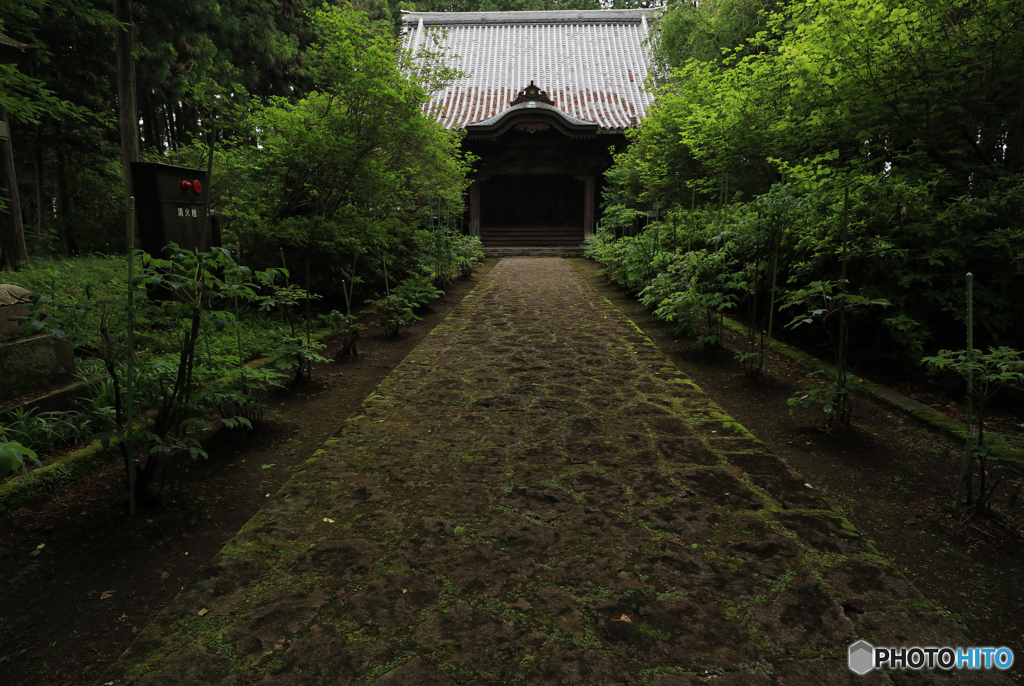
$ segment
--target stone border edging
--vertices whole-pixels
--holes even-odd
[[[4,515],[37,499],[54,494],[63,487],[102,469],[108,465],[117,455],[115,442],[111,441],[106,449],[98,439],[83,448],[42,467],[28,472],[25,476],[12,478],[5,483],[0,483],[0,515]]]
[[[100,439],[96,439],[81,448],[29,472],[21,477],[13,476],[0,484],[0,515],[5,515],[38,499],[56,494],[63,487],[101,470],[119,456],[116,449],[116,439],[112,440],[107,448],[102,447]],[[273,357],[265,356],[251,361],[245,364],[259,369],[269,364]],[[312,333],[312,338],[318,341],[331,335],[329,329]]]
[[[967,437],[966,425],[937,410],[863,377],[858,374],[859,391],[871,400],[891,411],[915,422],[924,428],[952,441],[965,442]],[[836,374],[835,367],[775,339],[766,339],[766,344],[769,350],[785,357],[808,371],[822,370],[830,374]],[[745,335],[747,331],[746,326],[726,316],[723,324],[732,332]],[[1024,460],[1024,450],[1002,449],[996,451],[1002,456]]]

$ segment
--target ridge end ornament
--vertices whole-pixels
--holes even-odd
[[[549,98],[547,92],[542,90],[531,80],[530,84],[520,91],[515,99],[510,102],[510,106],[514,106],[520,104],[533,102],[534,103],[538,102],[549,105],[554,106],[554,102]]]

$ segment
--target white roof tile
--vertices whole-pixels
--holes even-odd
[[[406,13],[404,17],[405,47],[412,50],[428,45],[449,55],[453,66],[468,75],[434,94],[426,109],[448,128],[458,129],[487,120],[507,110],[519,91],[532,81],[554,101],[556,107],[571,116],[608,130],[625,129],[644,116],[653,99],[646,86],[649,64],[646,42],[648,10],[592,10],[588,11],[448,13]]]

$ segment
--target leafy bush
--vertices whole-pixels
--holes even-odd
[[[444,295],[443,291],[432,284],[430,278],[425,275],[408,277],[392,290],[392,294],[404,300],[415,310],[423,308],[435,299]]]
[[[940,350],[937,355],[923,358],[923,362],[936,370],[946,370],[954,372],[968,382],[967,395],[974,413],[969,419],[968,432],[969,437],[958,490],[956,507],[960,508],[962,504],[982,509],[988,506],[996,486],[989,478],[990,464],[1003,462],[1020,474],[1024,471],[1024,466],[1018,458],[1005,458],[1002,448],[1019,446],[1020,438],[1011,444],[1003,437],[997,434],[986,441],[985,428],[985,406],[1001,388],[1008,385],[1021,386],[1024,382],[1024,352],[1004,346],[990,349],[986,354],[979,350]],[[977,466],[978,483],[975,491],[973,479],[975,461]]]
[[[835,426],[844,427],[849,424],[852,414],[850,394],[857,386],[849,376],[846,363],[849,347],[849,331],[847,317],[862,309],[872,306],[886,307],[890,304],[884,300],[874,300],[846,291],[847,284],[841,279],[837,281],[817,281],[790,293],[785,308],[797,307],[803,310],[793,318],[787,327],[794,328],[818,322],[826,333],[833,359],[835,374],[819,370],[816,374],[824,378],[824,383],[808,390],[797,393],[787,401],[791,408],[806,407],[814,403],[820,404],[824,417],[823,427],[827,432]]]
[[[34,292],[48,295],[52,298],[60,294],[67,296],[77,296],[87,289],[102,291],[122,285],[127,277],[127,267],[123,256],[111,256],[89,255],[71,259],[33,258],[19,271],[3,274],[13,283]]]
[[[56,411],[40,411],[36,408],[17,408],[4,419],[4,431],[10,439],[31,448],[38,453],[48,453],[67,446],[76,444],[83,440],[91,427],[81,414]]]
[[[377,299],[365,301],[370,305],[369,313],[375,316],[379,326],[383,328],[386,335],[395,336],[399,333],[400,327],[409,325],[420,319],[413,313],[414,305],[400,295],[390,294]]]
[[[0,440],[0,480],[12,473],[20,471],[26,475],[28,465],[40,467],[40,463],[35,452],[16,441]],[[3,431],[0,431],[0,439],[4,438]]]
[[[604,223],[614,235],[596,240],[593,255],[607,265],[609,276],[637,291],[651,282],[658,224],[642,231],[648,211],[658,207],[675,250],[714,252],[731,244],[725,272],[747,274],[744,301],[754,332],[779,311],[771,304],[814,283],[838,278],[840,218],[848,190],[848,281],[859,296],[891,302],[891,308],[865,308],[851,332],[851,361],[869,361],[902,370],[934,350],[957,347],[951,324],[964,320],[961,280],[967,271],[976,277],[979,345],[1024,347],[1024,300],[1016,296],[1024,267],[1024,142],[1018,142],[1019,99],[1014,95],[1024,63],[1020,51],[1024,11],[1019,3],[904,0],[882,4],[867,0],[832,3],[776,3],[767,9],[716,1],[670,5],[652,38],[659,88],[656,103],[606,176]]]
[[[605,265],[605,274],[613,281],[634,291],[641,291],[646,285],[651,273],[651,261],[653,252],[647,244],[653,240],[653,235],[640,234],[636,236],[629,236],[616,239],[613,232],[608,227],[603,227],[589,240],[584,254]]]
[[[480,236],[456,235],[453,239],[453,245],[455,257],[455,266],[461,278],[469,278],[474,270],[483,263],[484,255]]]
[[[351,314],[342,314],[335,310],[333,310],[326,315],[322,317],[321,324],[329,329],[332,337],[341,338],[341,345],[335,359],[350,355],[358,355],[358,340],[364,327],[357,320],[356,316]]]
[[[240,325],[235,314],[224,307],[241,299],[259,304],[264,298],[287,303],[292,291],[280,296],[275,285],[287,273],[282,270],[254,273],[236,263],[227,251],[218,247],[202,254],[170,246],[166,250],[166,260],[140,254],[141,268],[128,287],[128,295],[109,293],[99,295],[88,287],[72,295],[49,298],[39,293],[33,295],[34,307],[29,316],[34,329],[48,331],[91,353],[102,365],[108,379],[95,383],[90,416],[105,442],[118,436],[129,484],[136,484],[131,496],[148,497],[147,488],[164,455],[173,476],[181,453],[197,458],[204,455],[194,435],[207,425],[207,418],[219,408],[244,406],[257,385],[272,382],[273,376],[226,372],[241,362],[237,356],[214,356],[209,341],[211,332],[232,331]],[[138,471],[130,446],[137,439],[148,446],[149,456]],[[249,424],[245,417],[229,411],[221,416],[226,426]],[[148,428],[138,428],[132,417],[149,416]],[[144,286],[149,289],[149,297],[135,292]],[[207,346],[200,346],[200,339],[205,333]],[[136,332],[142,332],[137,350]]]
[[[252,104],[248,118],[236,124],[239,135],[221,146],[212,187],[220,189],[225,241],[238,245],[247,262],[260,268],[278,264],[282,249],[291,265],[310,264],[314,282],[306,286],[328,296],[340,295],[338,269],[359,257],[359,276],[369,284],[373,266],[365,257],[386,251],[394,275],[414,272],[431,238],[418,227],[423,208],[443,199],[448,206],[461,206],[469,163],[460,150],[459,136],[424,116],[420,106],[427,101],[430,89],[455,75],[442,59],[426,50],[414,57],[401,51],[392,32],[372,26],[362,12],[326,5],[311,16],[319,38],[305,53],[305,65],[317,88],[292,98],[272,98],[263,106]]]
[[[739,298],[738,294],[743,288],[742,273],[730,273],[726,252],[721,250],[710,253],[702,250],[692,252],[660,254],[652,263],[657,275],[640,294],[640,300],[654,311],[659,318],[676,324],[676,333],[694,337],[698,343],[706,347],[718,345],[722,342],[722,317],[725,311],[735,307]]]

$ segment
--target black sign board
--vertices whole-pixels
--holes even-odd
[[[153,163],[132,163],[132,178],[136,203],[136,215],[140,248],[152,256],[161,256],[163,248],[172,242],[185,249],[196,251],[207,251],[212,247],[219,244],[219,236],[215,235],[205,217],[208,183],[206,171]]]

